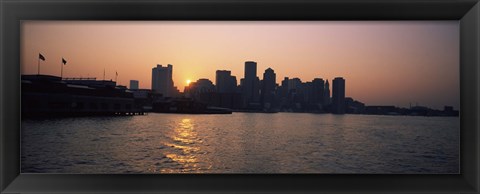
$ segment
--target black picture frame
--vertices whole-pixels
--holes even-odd
[[[223,192],[228,193],[261,192],[284,193],[373,193],[479,193],[480,178],[479,171],[480,156],[479,143],[479,104],[480,94],[479,86],[480,6],[478,0],[337,0],[199,0],[143,0],[139,1],[127,0],[36,0],[0,0],[0,43],[1,74],[0,85],[0,131],[1,135],[0,164],[0,193],[24,193],[28,192],[47,193],[81,193],[88,192],[117,193],[121,192],[142,193],[198,192],[202,193]],[[419,175],[329,174],[308,175],[294,174],[290,175],[260,174],[160,174],[156,175],[148,174],[20,174],[20,46],[20,25],[22,20],[226,20],[287,20],[291,21],[312,20],[458,20],[460,24],[460,68],[461,98],[460,109],[461,131],[460,174]]]

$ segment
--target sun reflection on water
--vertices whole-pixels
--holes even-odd
[[[202,143],[198,141],[197,134],[193,120],[188,118],[183,118],[177,125],[173,131],[171,138],[173,141],[173,143],[165,143],[165,145],[169,147],[174,148],[175,152],[166,153],[166,157],[182,165],[182,172],[196,171],[198,162],[197,159],[196,154],[201,148],[195,144]],[[164,172],[171,170],[165,169]]]

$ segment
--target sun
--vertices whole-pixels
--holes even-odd
[[[186,83],[188,86],[191,82],[192,81],[188,79],[187,81],[186,79]]]

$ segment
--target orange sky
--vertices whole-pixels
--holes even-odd
[[[444,104],[459,108],[459,21],[361,21],[268,22],[264,21],[249,22],[214,21],[142,21],[24,21],[22,25],[21,50],[21,70],[23,74],[37,74],[38,53],[42,53],[46,59],[41,65],[41,74],[60,75],[61,60],[62,56],[68,61],[64,69],[64,77],[95,77],[102,80],[104,67],[107,79],[115,79],[115,70],[119,74],[117,83],[128,86],[130,79],[139,80],[141,88],[151,88],[151,69],[158,64],[173,64],[173,76],[175,84],[182,92],[188,78],[193,81],[206,77],[215,83],[215,70],[231,70],[238,82],[243,76],[244,61],[252,60],[258,63],[257,75],[262,79],[264,70],[270,67],[276,72],[278,84],[285,76],[301,78],[303,82],[309,81],[316,77],[331,80],[339,75],[346,79],[346,95],[370,105],[392,105],[408,107],[410,103],[443,109]]]

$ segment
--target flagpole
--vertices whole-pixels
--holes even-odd
[[[104,69],[103,76],[103,80],[105,80],[105,67]]]

